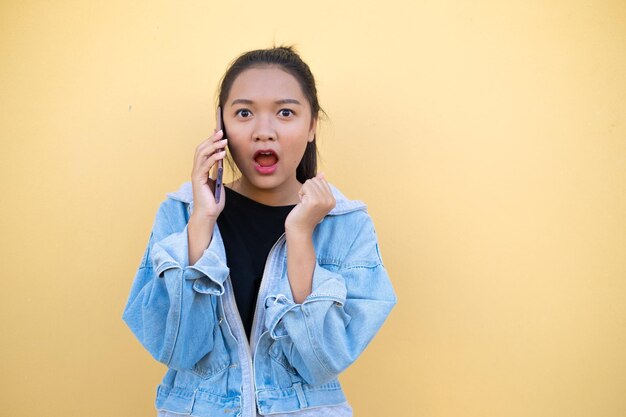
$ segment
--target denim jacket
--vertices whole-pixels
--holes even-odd
[[[331,185],[337,204],[315,228],[313,238],[317,261],[313,274],[312,293],[300,304],[294,302],[287,275],[287,256],[284,233],[268,254],[258,296],[251,336],[248,342],[235,302],[220,229],[215,225],[211,243],[194,265],[189,265],[187,225],[193,206],[191,182],[187,182],[176,192],[167,194],[168,198],[159,207],[144,255],[136,274],[122,318],[141,343],[155,359],[167,365],[169,369],[157,389],[156,409],[197,416],[253,416],[312,410],[345,403],[346,398],[336,377],[358,357],[375,335],[396,303],[396,297],[382,261],[373,224],[362,202],[348,199]]]

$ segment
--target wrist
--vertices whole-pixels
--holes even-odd
[[[311,238],[313,233],[314,227],[302,226],[293,226],[285,225],[285,232],[287,236],[307,238]]]
[[[187,225],[189,265],[194,265],[202,255],[204,251],[208,248],[212,240],[212,236],[214,228],[215,222],[212,222],[206,218],[201,218],[192,214]]]
[[[218,214],[210,213],[205,213],[199,210],[194,209],[191,214],[189,220],[190,221],[194,220],[193,221],[200,224],[201,223],[210,223],[215,224],[219,215],[219,212]]]
[[[193,212],[189,219],[188,225],[195,229],[209,230],[213,229],[213,228],[216,223],[216,218],[211,216],[207,216],[201,215],[194,213]]]

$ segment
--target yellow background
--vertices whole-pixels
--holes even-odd
[[[155,388],[166,369],[142,349],[120,318],[159,203],[189,177],[195,146],[213,130],[215,86],[230,60],[243,51],[282,43],[295,44],[316,75],[321,102],[329,116],[319,136],[324,173],[347,195],[367,202],[379,235],[383,258],[400,300],[377,338],[341,379],[357,416],[483,417],[626,416],[626,4],[622,1],[383,1],[270,2],[266,1],[82,1],[1,1],[0,6],[0,231],[1,280],[0,303],[0,416],[154,416]]]

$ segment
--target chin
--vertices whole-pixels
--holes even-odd
[[[273,189],[278,187],[287,181],[283,178],[279,178],[275,176],[261,176],[257,174],[252,176],[247,176],[248,182],[255,187],[261,189],[267,189],[265,190]]]

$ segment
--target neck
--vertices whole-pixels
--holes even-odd
[[[278,187],[272,188],[259,188],[250,183],[245,177],[242,177],[227,185],[231,189],[257,202],[270,206],[281,206],[298,204],[300,201],[298,194],[302,186],[295,177],[288,183],[282,184]]]

